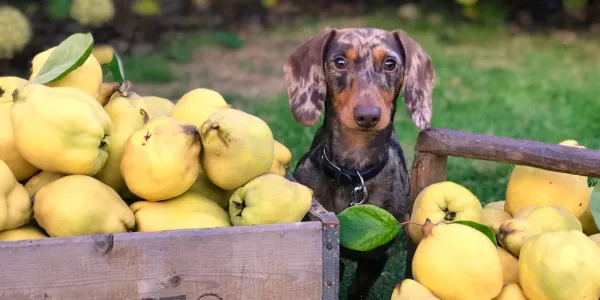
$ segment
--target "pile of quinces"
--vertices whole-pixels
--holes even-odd
[[[506,200],[493,202],[483,205],[475,195],[462,185],[449,181],[433,184],[425,188],[416,198],[408,227],[409,236],[417,245],[412,265],[413,279],[405,279],[396,286],[392,295],[392,300],[410,299],[475,300],[497,299],[510,300],[549,300],[600,299],[600,232],[592,216],[590,203],[594,187],[589,187],[587,177],[545,170],[517,164],[512,171],[506,189]],[[585,148],[575,141],[569,140],[559,143],[564,146]],[[489,235],[473,226],[468,224],[484,225],[489,229]]]
[[[258,117],[233,107],[216,91],[200,88],[191,89],[175,102],[159,97],[137,95],[130,82],[103,82],[102,62],[113,57],[105,48],[88,56],[84,63],[57,80],[42,84],[32,82],[56,46],[33,57],[30,78],[0,77],[0,241],[88,235],[254,225],[300,222],[309,211],[312,203],[312,190],[285,177],[291,160],[291,152],[275,139],[267,123]]]

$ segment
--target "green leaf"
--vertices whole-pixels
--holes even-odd
[[[448,222],[451,223],[457,223],[471,227],[485,234],[492,242],[496,247],[498,247],[497,240],[495,235],[493,231],[490,227],[476,222],[464,220],[456,220],[458,221]]]
[[[587,179],[588,187],[594,187],[596,186],[598,182],[598,178],[592,177],[588,177]]]
[[[596,192],[594,188],[594,192],[592,194],[590,201],[590,210],[593,218],[596,224],[597,228],[600,228],[600,191]]]
[[[108,65],[108,69],[112,76],[112,80],[121,84],[125,81],[125,76],[123,66],[121,60],[116,52],[113,52],[113,58],[109,64]]]
[[[88,58],[91,54],[93,49],[94,43],[93,36],[89,33],[85,34],[77,33],[72,35],[59,44],[52,52],[33,81],[33,83],[42,84],[59,80],[65,77],[72,71],[81,66]]]
[[[340,223],[340,241],[341,245],[349,249],[360,251],[368,251],[376,248],[389,242],[397,235],[400,230],[400,224],[390,213],[385,210],[373,205],[358,205],[347,208],[338,215]]]

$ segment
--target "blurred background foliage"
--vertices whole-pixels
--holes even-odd
[[[32,33],[24,48],[16,50],[13,56],[0,59],[1,73],[5,74],[27,68],[31,57],[46,48],[54,46],[72,33],[86,31],[92,31],[97,44],[111,44],[120,53],[128,54],[161,46],[160,41],[175,38],[186,32],[209,29],[213,32],[209,39],[226,46],[239,48],[244,46],[244,40],[249,24],[257,24],[267,31],[282,24],[293,24],[297,22],[310,22],[326,16],[354,16],[368,13],[375,9],[395,10],[399,18],[408,20],[420,18],[431,12],[438,12],[456,20],[477,24],[489,24],[497,21],[497,26],[508,26],[513,30],[536,31],[560,28],[572,30],[591,30],[596,32],[600,31],[600,0],[428,0],[416,1],[384,0],[307,0],[303,1],[285,0],[50,0],[10,0],[5,2],[19,9],[29,21]],[[170,45],[167,58],[176,61],[186,61],[193,45],[178,43]]]

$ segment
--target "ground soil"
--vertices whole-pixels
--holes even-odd
[[[171,63],[179,78],[175,81],[167,84],[137,83],[135,88],[140,94],[160,96],[175,100],[184,93],[192,89],[202,87],[216,90],[223,94],[238,95],[250,99],[273,99],[285,91],[282,69],[287,56],[306,39],[317,33],[322,28],[328,26],[359,27],[363,22],[361,18],[355,17],[337,21],[331,21],[325,20],[310,26],[303,26],[292,30],[278,29],[266,31],[262,29],[249,30],[244,38],[246,42],[246,47],[239,49],[228,49],[218,46],[202,46],[194,51],[191,61],[185,64]]]

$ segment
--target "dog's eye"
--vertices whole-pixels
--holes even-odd
[[[390,71],[394,70],[396,67],[396,61],[392,59],[388,59],[384,62],[384,66],[385,70]]]
[[[334,60],[334,66],[338,69],[345,69],[346,65],[346,61],[343,57],[339,57]]]

